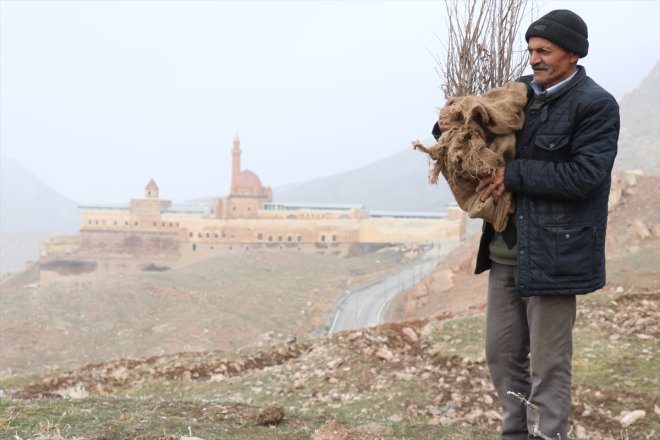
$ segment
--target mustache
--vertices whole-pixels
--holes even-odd
[[[542,63],[538,63],[532,66],[532,69],[535,71],[545,71],[549,70],[549,66],[541,62]]]

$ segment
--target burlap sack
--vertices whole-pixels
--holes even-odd
[[[515,132],[521,129],[524,123],[524,109],[527,99],[527,89],[524,84],[517,82],[509,82],[502,87],[494,88],[479,97],[471,96],[452,98],[446,104],[446,109],[442,113],[443,122],[448,123],[449,128],[443,131],[435,146],[428,149],[417,143],[415,148],[425,151],[435,162],[429,177],[432,183],[436,183],[440,172],[446,179],[458,205],[472,218],[481,218],[491,223],[497,232],[505,229],[509,215],[515,211],[514,201],[510,192],[505,192],[499,203],[495,204],[492,195],[484,203],[480,199],[481,193],[475,192],[479,180],[494,175],[498,167],[515,157]]]

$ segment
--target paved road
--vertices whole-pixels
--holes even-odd
[[[450,251],[460,243],[458,242],[446,242],[441,244],[436,244],[418,261],[398,272],[390,275],[380,281],[356,291],[348,293],[334,307],[331,314],[332,318],[328,332],[333,333],[344,330],[351,330],[376,325],[385,321],[388,304],[395,295],[411,287],[432,271],[439,261]]]

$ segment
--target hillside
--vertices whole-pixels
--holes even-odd
[[[418,211],[427,212],[445,212],[447,204],[455,202],[445,181],[432,186],[428,181],[429,163],[427,156],[417,151],[411,147],[369,165],[343,173],[314,180],[274,188],[274,202],[305,202],[363,204],[370,210]]]
[[[77,232],[79,228],[79,216],[77,203],[56,192],[36,177],[31,171],[7,156],[0,155],[0,275],[22,269],[26,261],[39,259],[39,244],[42,239],[52,236]]]
[[[483,313],[463,318],[439,317],[340,333],[332,337],[300,340],[294,343],[230,352],[186,353],[137,359],[122,359],[49,374],[45,377],[9,376],[0,381],[0,385],[11,398],[0,401],[0,433],[43,438],[84,440],[101,438],[165,440],[217,439],[348,440],[426,440],[431,439],[496,440],[499,421],[498,405],[482,354]],[[571,416],[572,438],[593,440],[630,439],[653,439],[660,430],[657,375],[660,328],[656,318],[660,304],[660,291],[643,292],[631,283],[580,299],[575,337],[573,410]]]
[[[77,203],[58,193],[49,187],[32,172],[12,159],[2,155],[0,159],[0,211],[0,222],[3,234],[22,234],[38,232],[44,232],[50,234],[65,233],[76,231],[79,225],[78,207]]]
[[[660,60],[650,73],[634,91],[624,96],[620,104],[621,126],[619,145],[619,151],[615,164],[615,169],[640,169],[647,175],[660,175]]]
[[[360,286],[406,264],[416,254],[386,249],[379,252],[347,258],[290,251],[257,251],[239,254],[226,254],[173,270],[64,278],[59,281],[35,284],[6,283],[0,286],[0,371],[32,371],[59,366],[101,361],[121,357],[140,357],[187,351],[202,351],[214,349],[233,349],[309,334],[321,328],[332,303],[349,286]]]

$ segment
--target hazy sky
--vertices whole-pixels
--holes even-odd
[[[144,187],[151,177],[159,184],[162,197],[178,201],[205,196],[226,195],[229,186],[231,145],[236,132],[242,140],[242,166],[257,173],[265,185],[275,186],[348,171],[408,148],[411,138],[430,139],[429,131],[444,100],[436,64],[446,32],[443,1],[172,1],[0,1],[0,151],[26,166],[51,187],[82,204],[120,203],[142,195]],[[587,73],[619,99],[636,87],[660,58],[660,0],[629,1],[539,1],[535,18],[553,9],[568,8],[580,14],[589,26],[590,54],[582,61]],[[521,27],[527,29],[531,16]]]

